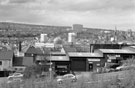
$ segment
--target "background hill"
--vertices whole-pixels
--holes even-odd
[[[15,31],[27,31],[25,32],[30,31],[34,31],[32,32],[36,31],[35,32],[37,31],[44,32],[48,33],[53,32],[65,31],[72,30],[72,26],[57,26],[45,25],[41,25],[29,24],[19,23],[5,22],[0,22],[0,30],[12,31],[10,30]],[[86,27],[82,28],[86,31],[88,31],[92,33],[96,33],[104,30],[108,30],[107,29],[93,28],[84,28]]]

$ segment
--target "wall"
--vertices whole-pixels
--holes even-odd
[[[86,71],[87,64],[86,60],[88,59],[85,57],[70,57],[71,63],[71,70],[76,71]]]
[[[13,66],[22,66],[23,64],[23,57],[14,57],[13,62]]]
[[[0,70],[8,69],[12,67],[12,60],[1,60],[0,61],[2,61],[2,65],[0,65]]]
[[[33,57],[24,57],[23,61],[23,65],[26,66],[30,66],[34,65]]]
[[[106,60],[105,59],[100,57],[100,58],[95,57],[97,58],[93,57],[89,57],[91,58],[87,58],[87,63],[86,68],[88,72],[89,70],[89,64],[93,64],[93,71],[97,70],[97,68],[104,67]],[[91,60],[91,61],[90,62],[90,60]]]

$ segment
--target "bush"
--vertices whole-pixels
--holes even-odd
[[[26,67],[25,71],[24,72],[24,78],[27,78],[36,77],[37,75],[42,73],[41,67],[36,65],[35,67],[34,65],[32,66]]]

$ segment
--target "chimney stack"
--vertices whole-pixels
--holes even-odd
[[[23,51],[22,50],[22,46],[21,43],[23,42],[19,41],[19,52]]]
[[[93,53],[94,51],[94,45],[92,44],[90,44],[90,53]]]

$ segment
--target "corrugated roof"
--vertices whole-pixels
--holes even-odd
[[[9,50],[11,51],[0,51],[0,60],[11,60],[13,57],[13,51]]]
[[[130,50],[122,49],[99,49],[99,51],[101,51],[103,53],[119,53],[122,54],[120,53],[125,54],[135,54],[135,52],[134,52]]]
[[[103,57],[103,55],[98,53],[94,53],[86,52],[70,52],[68,53],[69,57]]]
[[[63,48],[64,48],[66,52],[89,52],[90,50],[90,46],[86,46],[78,44],[75,44],[71,45],[64,45]]]
[[[52,56],[47,59],[50,60],[51,57],[51,61],[69,61],[69,57],[67,56]]]

